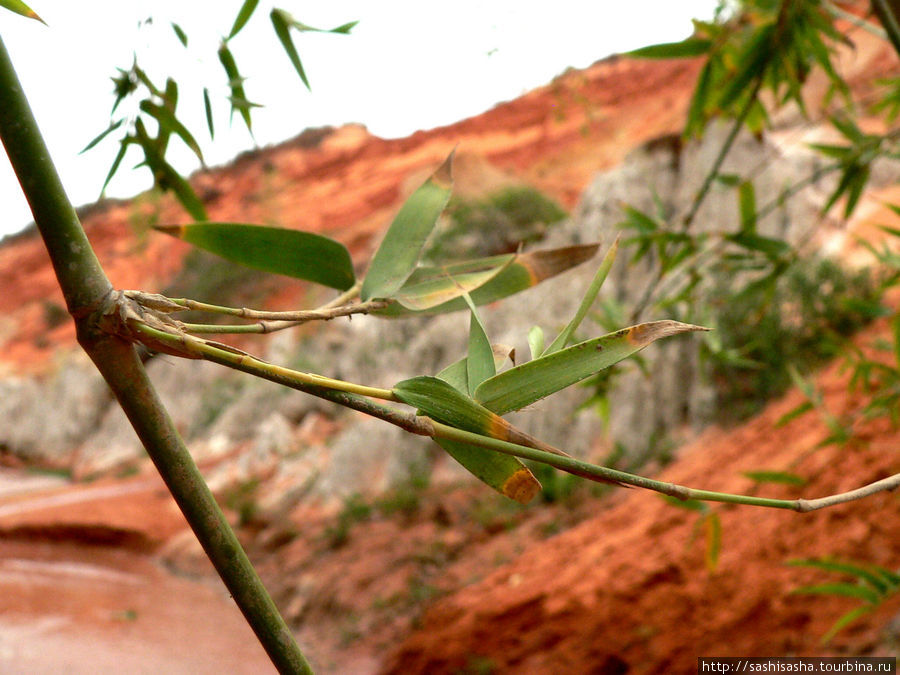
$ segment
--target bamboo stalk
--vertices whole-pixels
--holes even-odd
[[[100,328],[100,310],[112,295],[113,290],[66,195],[28,104],[4,44],[0,38],[0,136],[32,211],[39,231],[46,245],[69,310],[75,320],[79,342],[104,376],[201,544],[274,664],[280,673],[312,673],[311,669],[223,515],[154,390],[132,345],[117,336],[106,333]]]

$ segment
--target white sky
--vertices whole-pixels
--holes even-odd
[[[525,0],[456,0],[452,3],[431,3],[420,0],[347,0],[313,3],[280,0],[277,4],[308,25],[328,29],[355,19],[361,21],[350,35],[292,33],[313,91],[306,91],[276,39],[268,16],[273,4],[261,1],[252,19],[231,44],[249,99],[267,106],[254,110],[254,141],[261,146],[287,140],[307,127],[360,122],[378,137],[398,137],[464,119],[546,83],[569,67],[582,68],[608,55],[652,43],[681,40],[691,32],[690,17],[710,18],[716,0],[631,0],[627,2],[571,0],[538,3]],[[255,145],[238,116],[228,126],[227,80],[215,54],[220,37],[227,34],[241,2],[203,3],[186,0],[75,2],[68,0],[29,0],[50,27],[0,10],[0,31],[71,200],[77,205],[94,202],[118,147],[118,131],[83,156],[77,153],[108,124],[112,100],[110,78],[118,67],[129,68],[133,53],[152,79],[162,85],[168,75],[180,82],[178,113],[200,143],[208,165],[220,164]],[[0,236],[20,230],[33,219],[4,153],[0,153]],[[132,150],[108,189],[108,197],[130,197],[150,187],[151,181],[147,169],[132,170],[140,152]],[[185,174],[198,168],[199,163],[173,137],[170,161]],[[210,87],[215,115],[216,140],[209,140],[202,103],[202,86]],[[189,35],[189,50],[182,48],[168,22],[177,21]],[[154,25],[138,29],[138,23],[152,14]]]

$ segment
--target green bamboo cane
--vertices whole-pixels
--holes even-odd
[[[105,333],[99,326],[99,309],[112,292],[112,287],[93,251],[75,212],[66,195],[33,116],[4,44],[0,38],[0,136],[33,213],[37,227],[46,245],[69,310],[75,320],[78,340],[105,378],[207,554],[277,669],[282,673],[312,673],[311,669],[213,497],[152,386],[132,345],[116,336]]]

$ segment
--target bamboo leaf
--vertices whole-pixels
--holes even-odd
[[[211,103],[208,88],[204,87],[203,91],[203,95],[205,114],[209,132],[211,139],[214,139],[214,123]]]
[[[882,568],[876,568],[870,569],[858,564],[828,559],[800,559],[788,561],[787,565],[812,568],[852,576],[865,583],[881,594],[891,591],[891,584],[885,581],[885,577],[881,574]]]
[[[536,251],[517,255],[491,280],[470,292],[471,299],[478,306],[493,302],[527,289],[551,277],[561,273],[593,257],[599,247],[598,243]],[[459,277],[467,269],[480,269],[506,258],[505,256],[496,256],[444,267],[449,274]],[[460,297],[417,313],[435,314],[461,310],[467,308],[465,303]],[[417,312],[405,308],[398,303],[393,303],[385,308],[374,313],[383,316],[394,317]],[[425,268],[421,268],[410,275],[408,284],[414,283]],[[427,274],[432,274],[433,268],[429,268]]]
[[[184,30],[180,26],[179,24],[172,22],[171,26],[176,35],[177,38],[184,47],[188,47],[188,37]]]
[[[188,182],[167,162],[160,152],[155,140],[150,138],[141,119],[138,119],[135,124],[135,140],[141,147],[144,152],[145,163],[153,172],[155,183],[162,188],[173,191],[181,204],[195,220],[207,220],[205,206]]]
[[[293,21],[289,14],[282,10],[275,7],[270,14],[270,18],[277,37],[295,69],[307,89],[311,91],[311,88],[292,38],[290,34],[290,28]]]
[[[463,269],[461,265],[440,267],[418,268],[395,294],[394,299],[405,308],[412,310],[426,310],[460,297],[486,284],[499,274],[515,259],[515,255],[511,254],[491,258],[492,265],[482,270],[453,273],[452,267]]]
[[[474,391],[482,382],[496,374],[493,351],[489,339],[477,313],[476,308],[467,293],[464,297],[470,309],[470,326],[467,359],[467,382],[468,392],[471,396]]]
[[[739,205],[741,225],[741,230],[747,232],[756,232],[757,216],[755,190],[753,181],[745,181],[740,184],[739,191]]]
[[[518,458],[471,445],[445,439],[435,439],[439,446],[471,473],[483,482],[505,496],[523,504],[530,502],[541,490],[541,484],[527,467]]]
[[[446,382],[461,392],[466,392],[469,390],[468,381],[468,371],[467,356],[446,367],[435,376]],[[495,373],[509,360],[515,365],[515,349],[507,345],[497,344],[491,344]]]
[[[870,588],[855,584],[835,582],[801,587],[791,591],[796,594],[815,594],[830,595],[855,598],[871,604],[877,604],[880,599],[879,594]]]
[[[205,222],[188,225],[156,226],[157,230],[181,239],[233,262],[264,271],[302,279],[340,290],[348,290],[355,281],[351,259],[346,248],[338,242],[321,235],[294,230],[245,224]]]
[[[690,38],[680,42],[663,43],[647,46],[628,52],[624,55],[636,58],[661,59],[688,58],[708,53],[713,44],[709,39]]]
[[[619,244],[618,236],[601,263],[573,318],[549,346],[544,353],[549,354],[560,350],[568,344],[574,332],[579,326],[596,299],[600,289],[606,278],[615,260]]]
[[[20,0],[0,0],[0,6],[20,15],[37,20],[46,25],[43,19],[27,5]]]
[[[360,295],[364,301],[374,298],[391,298],[403,285],[411,275],[421,255],[422,250],[440,214],[447,205],[452,187],[452,168],[453,152],[433,175],[407,199],[394,219],[374,256],[362,287]]]
[[[131,137],[126,137],[121,140],[119,149],[108,172],[101,189],[101,197],[105,192],[106,188],[121,164],[128,149],[128,147],[132,141]]]
[[[244,0],[227,38],[229,40],[235,37],[250,19],[258,4],[259,0]]]
[[[874,605],[867,604],[855,608],[842,615],[821,638],[821,643],[826,644],[839,632],[844,628],[860,618],[871,612],[875,609]]]
[[[527,338],[532,359],[540,358],[544,351],[544,334],[543,330],[540,326],[534,325],[529,331]]]
[[[201,163],[204,163],[203,155],[199,145],[190,132],[176,117],[172,111],[167,107],[156,104],[146,99],[140,102],[140,109],[155,119],[161,128],[178,135],[199,159]]]
[[[124,117],[115,122],[111,122],[108,128],[102,132],[89,142],[78,154],[82,154],[90,150],[102,141],[106,136],[120,127],[125,122]]]
[[[466,384],[465,358],[444,370],[438,378],[418,377],[398,383],[393,390],[398,400],[417,408],[420,414],[424,414],[438,421],[473,432],[507,440],[509,425],[505,420],[479,405],[455,387]],[[443,439],[434,440],[465,468],[482,481],[502,494],[521,503],[527,503],[541,490],[540,483],[518,458],[467,444]]]
[[[223,41],[218,51],[218,57],[227,75],[231,93],[232,113],[237,109],[244,120],[248,129],[252,134],[252,125],[250,109],[254,106],[249,101],[246,96],[243,85],[243,79],[240,74],[233,56],[225,41]]]
[[[757,483],[771,483],[798,486],[802,486],[808,483],[806,479],[796,474],[787,472],[765,471],[746,471],[741,474]]]
[[[520,409],[588,377],[639,351],[656,340],[681,333],[708,329],[675,321],[665,320],[636,325],[587,341],[528,362],[501,373],[485,381],[476,389],[474,398],[482,405],[500,414]]]

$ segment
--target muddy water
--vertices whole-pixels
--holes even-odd
[[[275,671],[219,579],[209,577],[189,578],[169,571],[150,554],[139,550],[58,538],[42,538],[33,517],[28,534],[0,537],[0,674],[9,675],[134,673],[201,674],[267,674]],[[0,490],[0,510],[20,518],[27,514],[30,502],[42,514],[49,498],[43,488],[31,499],[18,490],[11,505],[9,491]],[[54,500],[68,501],[60,495],[53,495]]]

